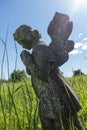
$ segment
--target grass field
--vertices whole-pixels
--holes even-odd
[[[24,79],[26,80],[19,82],[15,83],[11,82],[0,82],[0,130],[41,130],[41,126],[40,121],[38,114],[38,99],[37,99],[31,84],[31,80]],[[85,130],[87,130],[87,76],[77,76],[67,79],[70,81],[74,88],[79,98],[82,105],[82,110],[78,113],[79,115],[79,117],[83,117],[85,124],[86,125]]]
[[[81,103],[82,107],[82,108],[79,113],[78,113],[80,117],[83,117],[85,124],[85,130],[87,130],[87,76],[81,76],[83,75],[79,76],[75,76],[69,79],[71,83],[73,86],[73,87],[77,94]]]
[[[31,85],[30,79],[29,81],[25,81],[16,83],[0,83],[0,130],[41,130],[41,126],[40,121],[38,115],[38,101]]]

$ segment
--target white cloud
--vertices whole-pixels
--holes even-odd
[[[78,35],[79,39],[83,34],[84,33],[79,33]]]
[[[82,52],[82,51],[77,49],[74,50],[69,53],[69,54],[74,55],[83,53]]]
[[[78,36],[78,37],[82,39],[83,40],[80,40],[84,42],[76,42],[74,45],[74,50],[69,53],[69,54],[74,55],[80,54],[84,53],[85,50],[87,50],[87,37],[82,38],[83,33],[79,33]]]
[[[75,55],[79,53],[79,51],[78,50],[74,50],[69,53],[70,54]]]
[[[80,55],[82,52],[83,51],[79,51]]]
[[[87,41],[87,37],[82,40]]]
[[[84,45],[82,44],[84,43],[77,42],[79,43],[75,43],[74,48],[78,48]]]
[[[87,45],[83,45],[81,49],[83,50],[87,50]]]

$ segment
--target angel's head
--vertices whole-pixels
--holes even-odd
[[[22,45],[23,48],[29,49],[29,50],[33,48],[34,45],[35,47],[36,43],[37,45],[40,38],[41,38],[41,34],[36,30],[33,30],[32,27],[25,25],[21,25],[15,32],[13,35],[14,35],[14,40],[18,42],[18,43]]]

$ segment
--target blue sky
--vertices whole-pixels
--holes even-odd
[[[0,3],[0,38],[1,36],[4,41],[6,38],[7,31],[8,29],[7,43],[8,55],[9,59],[9,63],[10,73],[14,70],[15,67],[16,55],[15,47],[13,38],[13,34],[18,27],[23,24],[25,24],[29,25],[38,30],[41,32],[43,41],[50,43],[50,39],[47,33],[47,28],[54,15],[56,11],[59,12],[67,14],[70,16],[71,22],[72,20],[74,25],[73,27],[73,31],[70,37],[74,42],[75,40],[75,49],[70,53],[70,57],[68,61],[62,66],[60,68],[63,72],[65,76],[71,76],[72,74],[72,70],[75,70],[80,69],[85,73],[87,74],[87,27],[86,29],[87,25],[87,0],[43,0],[6,0],[1,0]],[[17,46],[17,69],[25,69],[25,68],[20,59],[20,54],[22,50],[22,48],[20,45],[16,44]],[[0,74],[1,72],[1,65],[3,57],[4,47],[3,43],[0,40]],[[3,72],[5,77],[7,77],[8,70],[7,65],[6,56],[5,54],[5,59],[3,63],[4,70]]]

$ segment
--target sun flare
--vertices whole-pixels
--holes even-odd
[[[71,12],[72,15],[79,10],[80,10],[85,7],[87,6],[87,0],[72,0],[71,5],[72,3],[72,14]]]
[[[75,4],[74,2],[76,8],[80,7],[84,0],[75,0]]]
[[[87,0],[73,0],[73,3],[74,7],[76,10],[81,7],[85,5],[86,3],[87,5]]]

